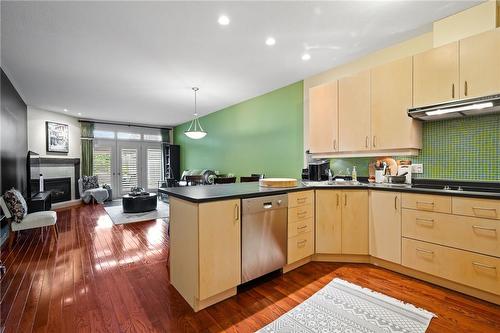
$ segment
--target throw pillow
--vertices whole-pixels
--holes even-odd
[[[17,193],[19,193],[18,191],[12,188],[12,189],[7,191],[4,195],[4,200],[6,204],[7,208],[12,216],[12,221],[16,223],[21,223],[21,222],[27,213],[27,209],[24,208],[22,203]]]
[[[82,181],[83,190],[85,191],[90,189],[94,189],[99,187],[98,181],[98,177],[96,176],[83,176]]]

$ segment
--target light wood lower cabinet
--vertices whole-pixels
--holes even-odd
[[[469,286],[495,294],[500,296],[500,259],[493,257],[425,242],[403,238],[402,257],[402,264],[407,267]]]
[[[428,194],[402,193],[402,207],[405,208],[419,210],[447,213],[451,213],[452,209],[451,208],[452,196],[444,196]]]
[[[314,207],[315,203],[313,190],[306,191],[293,192],[288,194],[288,230],[287,253],[287,264],[291,264],[314,254]]]
[[[241,246],[240,199],[236,200],[231,200],[203,203],[199,205],[199,282],[200,286],[199,295],[199,299],[205,299],[215,295],[238,285],[241,283]]]
[[[368,191],[364,190],[347,190],[342,192],[343,201],[342,206],[342,242],[341,246],[343,254],[350,254],[367,255],[369,252],[368,226],[369,222],[368,213]]]
[[[369,235],[369,251],[372,256],[396,263],[401,264],[401,193],[396,192],[376,191],[370,191],[369,195],[370,197]]]
[[[364,255],[368,254],[368,191],[364,190],[316,190],[316,253],[327,254],[355,254]]]
[[[316,253],[329,254],[341,254],[342,228],[342,223],[341,202],[342,190],[316,190]]]
[[[170,271],[172,284],[195,311],[199,310],[236,293],[236,288],[241,282],[241,245],[240,200],[226,200],[197,204],[171,197],[170,202]]]
[[[486,219],[431,212],[420,211],[408,209],[403,209],[402,218],[403,222],[402,235],[405,237],[425,241],[489,255],[500,257],[500,220]]]
[[[485,218],[494,219],[500,219],[500,200],[482,199],[475,198],[457,197],[453,197],[452,202],[453,210],[453,214],[469,216]]]

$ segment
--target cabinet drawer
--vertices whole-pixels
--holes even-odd
[[[423,194],[403,193],[402,196],[402,207],[412,209],[438,212],[447,213],[451,213],[451,196],[444,196]]]
[[[403,265],[420,271],[489,292],[500,295],[500,259],[488,256],[429,243],[403,238],[402,259]]]
[[[303,220],[292,223],[289,223],[288,228],[288,237],[290,238],[295,236],[313,231],[313,218]]]
[[[483,199],[471,198],[453,197],[452,202],[453,210],[453,214],[471,216],[485,218],[496,219],[500,219],[500,200]]]
[[[403,220],[402,235],[406,237],[453,247],[474,252],[500,257],[500,221],[488,219],[475,218],[439,213],[403,209]]]
[[[310,205],[313,204],[314,198],[314,191],[301,191],[297,192],[293,192],[288,194],[288,206],[289,208],[306,205]]]
[[[313,217],[313,206],[314,205],[311,204],[307,205],[290,208],[288,210],[288,222],[291,223],[301,220],[307,219]]]
[[[288,265],[313,254],[314,250],[313,237],[313,232],[307,232],[309,233],[300,234],[294,237],[288,239]]]

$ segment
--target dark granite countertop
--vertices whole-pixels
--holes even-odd
[[[211,185],[161,188],[157,191],[170,195],[170,196],[197,203],[237,198],[248,198],[262,196],[282,194],[297,191],[320,189],[366,189],[386,191],[403,192],[470,197],[496,199],[500,200],[500,189],[484,192],[464,190],[446,190],[442,188],[424,188],[416,186],[404,184],[378,184],[364,183],[352,184],[348,182],[332,185],[325,182],[301,182],[299,186],[291,188],[270,188],[260,187],[257,181],[250,183],[242,183]]]

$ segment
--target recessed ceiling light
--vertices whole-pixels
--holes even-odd
[[[64,112],[68,112],[68,109],[64,108],[63,110]]]
[[[77,113],[79,117],[80,116],[83,115],[79,112]]]
[[[265,42],[267,44],[265,45],[272,46],[276,44],[276,40],[272,37],[268,37]]]
[[[219,15],[218,22],[219,24],[224,26],[229,24],[230,22],[230,21],[229,17],[225,16],[226,15],[221,15],[220,17]]]
[[[310,54],[306,53],[302,55],[302,59],[303,61],[307,61],[311,59],[311,58]]]

